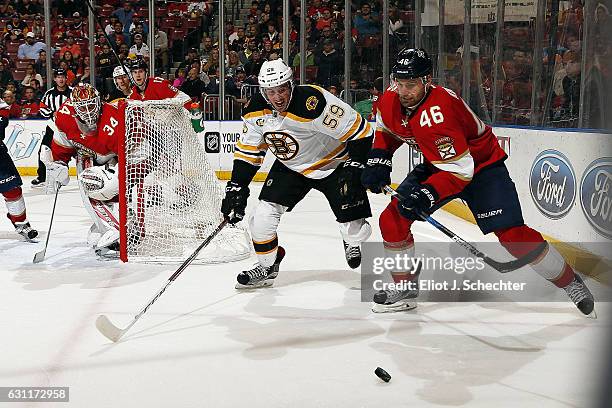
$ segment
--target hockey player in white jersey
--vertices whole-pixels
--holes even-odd
[[[250,229],[259,264],[252,269],[239,273],[237,288],[253,288],[272,285],[286,251],[279,245],[277,230],[283,212],[290,211],[313,188],[323,193],[327,199],[338,223],[343,240],[346,259],[351,268],[357,268],[361,262],[360,244],[370,236],[371,228],[365,218],[372,216],[366,191],[359,181],[364,161],[373,141],[373,130],[368,122],[350,106],[322,88],[308,85],[294,85],[292,71],[282,60],[264,61],[259,74],[260,94],[254,95],[244,108],[242,135],[236,147],[231,180],[227,183],[225,197],[222,204],[222,212],[231,224],[243,219],[249,193],[248,186],[262,163],[267,149],[277,156],[261,191],[258,204],[250,221]]]

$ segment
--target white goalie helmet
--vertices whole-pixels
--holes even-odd
[[[79,84],[73,88],[70,99],[72,104],[75,109],[77,117],[90,128],[95,128],[101,109],[101,100],[98,92],[91,84]]]
[[[268,103],[270,102],[265,92],[266,89],[274,88],[289,83],[292,92],[294,86],[292,69],[285,64],[283,60],[279,59],[275,59],[277,60],[265,61],[262,65],[258,76],[258,80],[261,94]]]
[[[79,179],[88,197],[101,201],[106,201],[113,198],[119,194],[119,186],[118,175],[114,169],[110,168],[106,169],[105,166],[94,166],[86,169],[80,174]]]

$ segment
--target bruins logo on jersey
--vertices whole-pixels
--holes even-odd
[[[264,123],[264,119],[262,118],[260,118],[256,120],[256,125],[257,125],[261,127],[263,127]]]
[[[299,145],[296,139],[284,132],[266,132],[264,135],[264,139],[269,148],[276,157],[281,160],[290,160],[296,156],[299,150]]]
[[[308,111],[310,111],[315,110],[317,105],[319,101],[317,97],[315,96],[311,96],[307,98],[306,103],[306,107]]]

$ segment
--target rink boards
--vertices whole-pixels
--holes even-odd
[[[527,224],[558,240],[572,243],[595,252],[600,251],[589,243],[607,243],[612,239],[612,201],[610,191],[612,184],[612,135],[593,132],[499,127],[494,129],[500,144],[509,156],[507,163],[511,175],[515,182],[522,203],[524,217]],[[35,175],[38,151],[47,122],[43,120],[11,120],[6,132],[5,143],[22,175]],[[227,178],[231,170],[234,148],[242,130],[242,122],[207,122],[206,130],[199,135],[208,155],[208,159],[220,178]],[[400,182],[408,171],[422,160],[419,152],[404,146],[396,153],[392,178],[395,183]],[[257,180],[262,180],[274,157],[268,154]],[[464,217],[468,215],[463,206],[455,204],[447,209]],[[397,160],[402,156],[406,160]]]

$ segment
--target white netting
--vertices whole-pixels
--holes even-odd
[[[220,211],[223,189],[208,162],[203,147],[192,128],[187,112],[180,101],[162,100],[158,101],[129,101],[126,111],[125,170],[126,197],[125,201],[127,220],[127,242],[120,245],[127,245],[128,261],[171,263],[184,261],[193,251],[223,220]],[[194,262],[201,263],[224,262],[246,258],[251,254],[251,244],[247,233],[242,227],[226,226],[208,246],[202,250]]]

